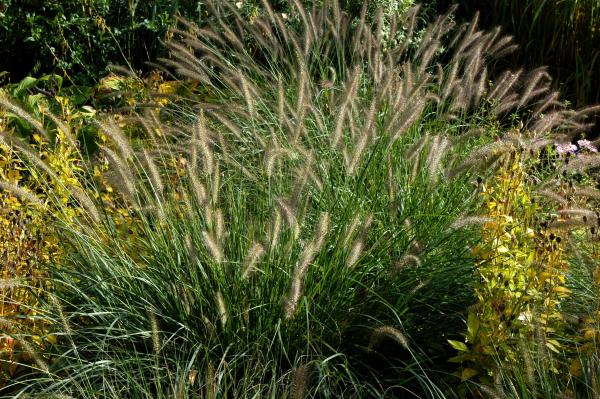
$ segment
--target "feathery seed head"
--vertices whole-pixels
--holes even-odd
[[[219,244],[213,235],[206,231],[203,231],[202,233],[204,240],[205,247],[213,258],[216,263],[221,263],[223,260],[223,254],[221,248]]]
[[[465,227],[476,225],[482,225],[489,222],[493,221],[490,217],[474,216],[463,216],[454,221],[450,226],[450,230],[457,230],[461,229]]]
[[[291,399],[302,399],[306,398],[306,394],[308,381],[308,364],[302,364],[294,368],[292,375],[291,386]]]
[[[381,341],[385,337],[391,338],[399,344],[406,350],[410,351],[410,347],[408,339],[401,331],[391,326],[382,326],[375,329],[372,334],[369,345],[369,350],[373,350]]]
[[[391,273],[397,273],[404,269],[410,265],[413,265],[417,267],[421,266],[421,262],[420,258],[415,255],[411,254],[406,254],[402,256],[402,257],[393,267],[391,271],[393,272]]]
[[[347,268],[353,268],[362,254],[364,246],[364,242],[360,239],[354,242],[346,263]]]
[[[157,355],[160,353],[161,348],[161,344],[159,328],[158,320],[156,316],[153,312],[149,311],[148,313],[149,315],[151,326],[151,332],[153,347],[154,354]]]
[[[255,265],[260,258],[265,254],[265,250],[263,246],[259,243],[255,242],[249,250],[245,260],[244,265],[243,278],[246,279],[256,270]]]
[[[227,323],[228,319],[228,316],[226,307],[224,299],[222,294],[221,291],[217,291],[216,295],[215,295],[217,306],[218,314],[221,324],[222,327],[224,328]]]

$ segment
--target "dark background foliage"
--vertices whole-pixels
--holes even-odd
[[[437,0],[438,11],[446,10],[453,2],[458,4],[457,16],[462,19],[471,19],[478,10],[481,28],[489,29],[500,25],[505,33],[511,35],[520,46],[520,51],[516,52],[506,59],[512,68],[530,68],[546,65],[556,84],[565,98],[576,106],[600,103],[600,25],[600,0],[564,0],[560,1],[536,0]],[[596,115],[596,126],[600,128],[600,115]]]
[[[195,20],[199,17],[201,9],[199,1],[141,0],[0,0],[0,70],[9,71],[11,81],[19,81],[25,76],[35,74],[59,73],[74,83],[84,84],[89,83],[104,73],[106,65],[111,63],[122,64],[130,63],[133,68],[141,68],[144,62],[157,56],[161,47],[159,42],[172,22],[172,15],[177,12]]]
[[[207,2],[198,0],[0,0],[0,71],[8,71],[10,81],[17,82],[30,75],[38,76],[53,73],[60,74],[73,84],[91,84],[106,73],[106,66],[110,64],[126,65],[135,70],[147,71],[145,63],[167,53],[160,42],[175,23],[174,15],[178,14],[186,18],[202,23],[207,19]],[[250,18],[260,12],[262,0],[247,0],[240,2],[240,12]],[[352,15],[360,15],[363,0],[340,0],[341,7]],[[276,0],[270,2],[276,12],[290,12],[288,0]],[[319,5],[323,0],[301,0],[307,6]],[[223,0],[213,1],[216,6],[223,6]],[[374,1],[369,8],[372,13],[376,6]],[[238,3],[230,0],[232,5]]]
[[[17,82],[29,75],[61,74],[74,84],[90,84],[106,73],[106,66],[110,64],[126,65],[135,70],[147,70],[145,62],[153,60],[166,53],[160,41],[175,22],[174,15],[179,15],[201,23],[206,14],[206,1],[190,0],[0,0],[0,71],[8,71],[11,82]],[[242,12],[250,15],[257,10],[261,0],[243,1]],[[287,1],[275,1],[277,11],[284,12],[287,7]],[[349,4],[347,9],[357,9],[356,4]],[[353,0],[347,3],[359,3]]]
[[[206,19],[207,2],[198,0],[0,0],[0,71],[7,71],[9,80],[16,83],[26,76],[56,73],[65,77],[67,82],[90,85],[106,73],[106,66],[110,64],[126,65],[137,71],[150,69],[145,63],[165,54],[160,41],[174,23],[175,13],[199,22]],[[457,19],[470,20],[476,11],[481,11],[480,22],[485,29],[500,25],[506,33],[514,36],[521,49],[508,59],[514,68],[548,65],[566,99],[578,106],[600,102],[600,71],[600,0],[564,1],[530,0],[423,0],[426,9],[444,13],[452,3],[458,3]],[[259,12],[261,0],[241,1],[241,12],[251,17]],[[342,7],[351,14],[359,15],[363,0],[340,0]],[[277,12],[289,11],[287,0],[273,2]],[[319,4],[322,0],[302,0],[307,5]],[[382,2],[372,1],[371,8]]]

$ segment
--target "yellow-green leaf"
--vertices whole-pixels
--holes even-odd
[[[466,368],[462,370],[461,375],[461,380],[462,382],[466,381],[470,379],[474,376],[478,374],[479,373],[475,370],[470,368]]]
[[[469,341],[469,342],[474,343],[476,339],[478,332],[480,323],[478,317],[473,313],[469,313],[467,323],[467,337]]]
[[[459,341],[451,340],[447,340],[450,345],[455,349],[462,352],[468,352],[469,350],[468,346],[464,343]]]

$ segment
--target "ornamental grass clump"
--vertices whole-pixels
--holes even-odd
[[[202,27],[182,19],[167,44],[171,56],[162,60],[163,73],[179,77],[183,95],[154,93],[155,102],[132,109],[128,115],[102,114],[98,119],[99,152],[93,157],[82,157],[82,193],[65,184],[68,204],[78,210],[73,218],[58,216],[55,224],[66,253],[48,270],[54,293],[40,314],[63,328],[47,372],[32,373],[8,386],[14,392],[83,397],[282,397],[401,396],[413,391],[432,398],[445,396],[434,381],[428,356],[440,356],[440,352],[425,353],[417,344],[421,336],[438,343],[448,323],[459,323],[458,313],[471,303],[472,255],[470,249],[477,241],[475,230],[458,228],[464,215],[472,214],[479,200],[472,183],[474,171],[486,177],[502,156],[518,147],[534,151],[584,128],[587,109],[576,113],[553,102],[545,73],[507,74],[494,84],[488,81],[486,62],[513,48],[498,32],[480,32],[474,22],[456,28],[449,15],[441,16],[423,32],[416,47],[405,42],[382,46],[382,25],[368,26],[365,14],[356,22],[341,12],[336,0],[308,11],[295,1],[290,24],[264,1],[264,16],[245,20],[231,3],[207,2],[211,17]],[[417,7],[390,21],[389,28],[414,39]],[[503,133],[502,115],[512,111],[525,114],[533,110],[534,117],[524,120],[523,133]],[[54,169],[45,160],[29,157],[27,166],[30,173]],[[19,153],[24,138],[12,145]]]

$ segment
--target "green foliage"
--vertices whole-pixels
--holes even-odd
[[[177,11],[191,18],[199,18],[199,2],[186,2],[158,1],[154,2],[122,0],[48,1],[41,2],[28,0],[23,1],[1,0],[2,16],[0,23],[0,40],[3,44],[0,56],[4,61],[0,69],[10,71],[15,79],[21,79],[24,74],[35,74],[55,72],[78,84],[88,84],[103,74],[106,66],[111,63],[124,64],[133,63],[133,68],[141,68],[144,62],[156,57],[160,41],[173,21],[172,16]]]
[[[388,175],[376,172],[391,165],[384,146],[370,154],[375,160],[356,171],[362,178],[351,178],[335,172],[343,167],[334,157],[316,155],[320,165],[317,177],[329,176],[330,187],[321,191],[314,181],[302,182],[303,168],[298,175],[285,173],[283,165],[275,168],[272,179],[258,173],[256,182],[214,156],[218,173],[203,177],[200,190],[214,194],[205,199],[194,195],[192,175],[184,177],[185,187],[168,186],[166,192],[178,192],[192,200],[188,210],[183,200],[169,199],[153,204],[163,209],[155,215],[138,214],[140,233],[133,242],[110,240],[104,244],[95,234],[68,230],[63,238],[73,245],[73,255],[57,269],[55,279],[72,333],[64,343],[66,351],[51,372],[70,377],[56,380],[47,389],[84,397],[99,397],[101,387],[107,383],[126,397],[140,396],[145,388],[129,384],[128,379],[142,381],[161,376],[155,383],[159,389],[169,389],[171,383],[188,393],[214,390],[217,395],[244,396],[248,391],[263,397],[270,388],[284,396],[294,366],[309,368],[309,391],[336,398],[349,390],[365,396],[380,384],[391,387],[408,385],[416,375],[425,378],[415,363],[412,347],[400,315],[407,313],[418,281],[445,273],[438,269],[455,258],[455,246],[461,239],[437,234],[464,205],[459,182],[431,190],[424,184],[412,189],[405,180],[393,185],[399,190],[410,190],[401,209],[389,214]],[[393,268],[415,239],[404,223],[411,216],[419,226],[418,242],[437,256],[423,256],[418,273],[403,273]],[[296,206],[277,198],[290,191],[303,190]],[[170,369],[186,364],[173,383],[166,378]],[[378,365],[379,360],[396,366],[392,371]],[[209,372],[212,368],[219,377],[213,386]],[[396,165],[398,176],[408,173],[404,166]],[[281,388],[272,388],[269,381],[283,381]],[[130,368],[135,356],[143,367]],[[249,160],[239,159],[247,167],[253,166]],[[111,367],[92,367],[107,362]],[[76,386],[90,387],[80,392]]]
[[[178,1],[163,0],[153,1],[125,0],[53,0],[40,2],[36,0],[0,0],[0,71],[9,71],[13,82],[23,79],[27,74],[36,76],[55,73],[75,84],[91,85],[104,75],[109,64],[125,65],[134,70],[149,70],[145,63],[165,54],[164,48],[160,43],[168,34],[169,29],[175,25],[175,14],[200,22],[207,21],[210,2],[192,0]],[[261,0],[241,1],[227,0],[247,18],[251,19],[262,13]],[[400,13],[413,3],[409,0],[386,0],[375,2],[388,13]],[[274,11],[292,16],[288,1],[278,1],[273,4]],[[359,14],[363,1],[351,0],[344,5],[346,10]],[[308,7],[321,1],[302,0]],[[370,17],[375,13],[374,2],[370,8]],[[213,6],[223,7],[223,2],[216,1]]]

